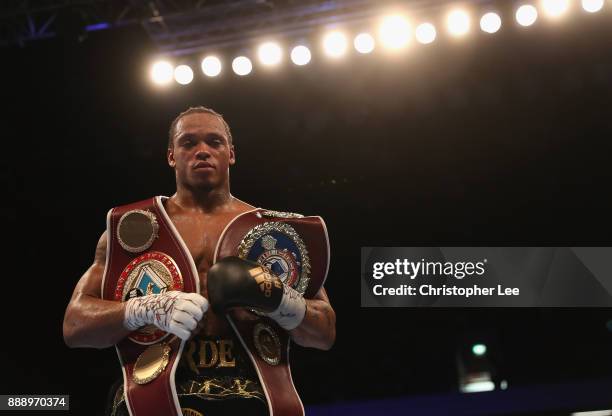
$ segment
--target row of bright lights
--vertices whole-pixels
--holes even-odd
[[[412,34],[410,23],[403,15],[392,15],[383,19],[380,27],[378,39],[385,48],[391,50],[400,50],[409,44]],[[153,65],[151,73],[152,80],[157,84],[162,85],[170,83],[173,79],[181,85],[189,84],[194,78],[193,70],[187,65],[178,65],[175,69],[170,62],[160,61]],[[348,41],[346,35],[338,30],[324,35],[322,46],[326,55],[332,58],[344,56],[348,49]],[[449,13],[446,20],[446,29],[451,36],[459,37],[468,33],[470,29],[470,16],[465,10],[454,10]],[[264,66],[274,66],[282,61],[283,53],[282,48],[276,42],[266,42],[259,46],[257,53],[260,63]],[[556,18],[561,16],[570,8],[569,0],[541,0],[541,9],[549,17]],[[525,27],[533,25],[538,18],[538,9],[530,4],[525,4],[516,9],[515,18],[518,24]],[[437,38],[437,31],[433,24],[426,22],[417,26],[413,34],[420,44],[431,44]],[[369,54],[375,49],[376,41],[370,33],[360,33],[353,40],[354,49],[361,54]],[[501,28],[502,22],[501,17],[496,12],[489,12],[480,17],[480,29],[487,33],[495,33]],[[220,59],[214,56],[206,56],[201,63],[201,69],[206,76],[215,77],[221,73],[222,65]],[[308,64],[312,57],[310,49],[304,45],[298,45],[291,50],[290,57],[294,64],[300,66]],[[251,60],[245,56],[238,56],[232,60],[232,70],[239,76],[249,75],[253,68]],[[604,4],[604,0],[581,0],[582,8],[589,13],[599,12]]]

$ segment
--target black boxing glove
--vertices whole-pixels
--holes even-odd
[[[283,284],[279,278],[271,273],[268,269],[254,262],[231,256],[222,259],[212,266],[208,273],[207,279],[208,295],[211,306],[215,312],[221,313],[231,307],[251,307],[261,311],[276,321],[283,328],[289,330],[293,329],[299,325],[303,319],[306,311],[306,304],[303,296],[294,289]]]

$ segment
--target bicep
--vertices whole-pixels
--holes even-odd
[[[331,304],[325,289],[322,287],[315,295],[311,300],[311,302],[307,302],[308,306],[314,308],[317,312],[323,314],[329,319],[330,323],[335,324],[335,312]]]

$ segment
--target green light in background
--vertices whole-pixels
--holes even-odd
[[[485,354],[486,354],[487,349],[486,345],[478,343],[479,344],[474,344],[472,347],[472,353],[477,356],[482,356]]]

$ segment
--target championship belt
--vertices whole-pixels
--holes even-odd
[[[111,209],[107,216],[107,259],[102,285],[102,297],[107,300],[124,301],[136,296],[162,293],[172,290],[199,293],[199,280],[196,268],[187,248],[173,225],[162,204],[162,196]],[[181,410],[176,392],[174,376],[185,341],[152,325],[134,331],[117,344],[116,348],[123,372],[125,400],[131,416],[182,416]]]
[[[306,217],[296,214],[257,209],[238,216],[227,226],[219,240],[215,253],[214,261],[229,256],[235,256],[260,263],[280,278],[283,282],[303,294],[305,298],[312,298],[322,287],[327,275],[330,257],[328,234],[324,223],[321,217]],[[304,416],[304,409],[291,377],[289,361],[289,351],[290,341],[288,333],[271,319],[261,314],[254,320],[239,320],[230,312],[227,317],[253,363],[261,382],[267,400],[271,415],[296,416]]]

